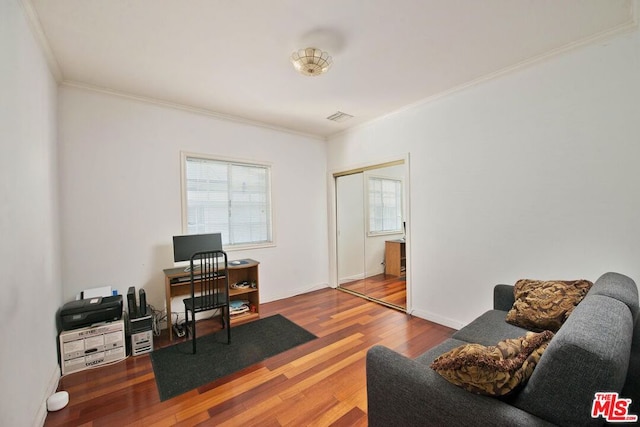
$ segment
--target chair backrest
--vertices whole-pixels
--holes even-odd
[[[193,299],[197,296],[200,302],[195,311],[203,311],[224,306],[228,306],[229,302],[228,287],[227,260],[227,256],[225,252],[218,250],[197,252],[191,256],[190,263],[191,297]]]

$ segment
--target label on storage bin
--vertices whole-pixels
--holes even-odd
[[[114,347],[118,346],[118,345],[122,339],[122,335],[123,336],[121,332],[113,332],[104,335],[104,343],[107,348]]]
[[[86,342],[84,344],[86,349],[100,348],[104,346],[104,338],[103,334],[98,336],[87,337],[84,341]]]
[[[84,354],[84,340],[75,340],[77,341],[72,341],[64,343],[63,346],[64,359],[69,359],[77,357]]]
[[[100,352],[92,354],[86,356],[85,359],[85,364],[86,366],[90,366],[98,364],[104,361],[105,357],[105,353],[103,352]]]
[[[83,357],[79,357],[77,358],[65,361],[64,364],[66,370],[73,369],[76,367],[85,365],[85,358]]]
[[[105,352],[105,360],[111,361],[116,360],[119,358],[124,357],[124,347],[120,347],[118,348],[110,349]]]

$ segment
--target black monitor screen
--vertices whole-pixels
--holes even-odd
[[[222,250],[222,242],[220,233],[212,233],[210,234],[201,234],[191,235],[173,236],[174,261],[177,262],[190,260],[192,255],[197,252],[207,251]]]

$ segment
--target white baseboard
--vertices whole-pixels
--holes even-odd
[[[48,383],[46,389],[45,394],[42,399],[40,406],[33,423],[34,426],[43,426],[48,412],[47,409],[47,400],[50,396],[56,392],[61,375],[60,374],[60,367],[56,364],[51,375]]]
[[[329,287],[328,283],[320,283],[322,284],[309,285],[305,287],[296,288],[292,290],[285,295],[277,295],[269,297],[263,299],[261,294],[261,304],[288,298],[295,296],[300,295],[322,289]]]
[[[445,326],[458,330],[465,326],[465,324],[455,320],[445,317],[431,313],[427,311],[417,309],[413,309],[410,314],[417,317]]]
[[[364,274],[361,273],[356,275],[340,278],[339,277],[338,282],[341,286],[341,284],[348,283],[353,281],[362,280],[365,278]]]

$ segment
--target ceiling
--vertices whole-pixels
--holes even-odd
[[[315,2],[290,0],[24,0],[33,6],[63,82],[101,89],[195,109],[218,115],[320,137],[326,137],[481,80],[634,26],[634,0],[324,0]],[[330,52],[335,62],[327,74],[315,78],[296,74],[289,60],[292,51],[313,46]],[[339,124],[325,118],[339,110],[355,117]]]

